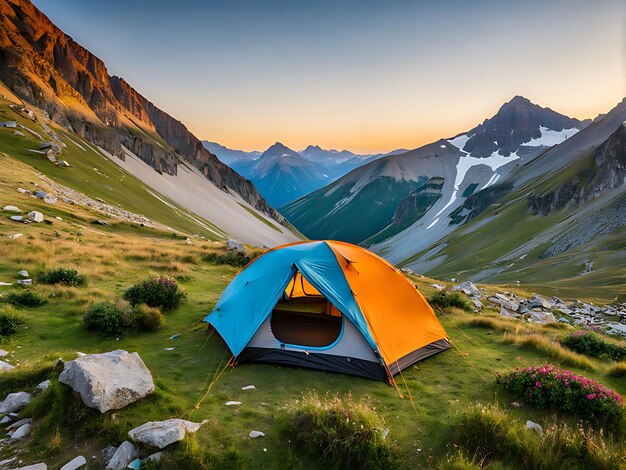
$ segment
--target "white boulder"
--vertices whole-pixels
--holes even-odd
[[[8,414],[19,410],[23,408],[31,401],[32,397],[31,393],[25,392],[17,392],[8,394],[4,401],[0,403],[0,413]]]
[[[30,212],[29,213],[29,219],[35,222],[43,222],[44,218],[42,213],[37,211],[32,211]]]
[[[180,419],[170,419],[164,421],[148,422],[140,426],[129,431],[128,435],[134,441],[153,446],[162,449],[167,446],[184,438],[186,432],[195,433],[206,421],[196,423]]]
[[[108,463],[106,468],[113,470],[121,470],[125,468],[128,464],[138,456],[138,452],[135,447],[132,443],[128,441],[124,441],[117,449]]]
[[[6,362],[0,360],[0,371],[5,371],[9,370],[14,369],[14,366]]]
[[[249,435],[250,438],[255,438],[264,437],[265,435],[264,433],[259,431],[254,431],[254,430],[250,432]]]
[[[553,308],[553,304],[551,302],[544,298],[538,295],[534,295],[528,302],[528,307],[532,309],[533,308],[551,309]]]
[[[11,434],[11,438],[17,440],[22,439],[27,436],[29,435],[31,427],[31,423],[28,423],[21,426]]]
[[[526,428],[529,429],[533,430],[539,434],[543,434],[543,430],[542,426],[537,423],[527,420],[526,424]]]
[[[75,458],[69,462],[62,466],[60,470],[75,470],[84,465],[86,465],[87,462],[84,456],[80,455]]]
[[[247,255],[247,251],[243,245],[239,242],[233,239],[227,239],[226,243],[226,247],[228,251],[236,251],[242,254]]]
[[[51,383],[51,381],[49,380],[45,380],[37,385],[37,389],[41,390],[42,391],[46,391],[50,385]]]
[[[19,467],[18,470],[47,470],[47,465],[44,463],[39,463],[35,464],[22,467]]]
[[[9,206],[4,206],[3,210],[5,211],[12,212],[20,213],[22,212],[18,207],[11,205],[7,205]]]
[[[137,353],[132,353],[122,350],[117,350],[100,354],[89,354],[78,358],[65,364],[63,371],[59,377],[59,381],[67,385],[80,394],[85,405],[97,409],[102,413],[112,409],[122,408],[154,392],[154,384],[151,374]]]

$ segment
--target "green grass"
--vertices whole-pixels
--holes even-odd
[[[544,194],[575,178],[590,178],[590,163],[593,157],[590,153],[573,164],[549,176],[536,178],[504,196],[469,224],[461,226],[438,242],[445,247],[435,255],[442,261],[428,270],[427,274],[436,277],[487,280],[491,283],[510,286],[519,281],[530,290],[546,295],[593,298],[598,301],[605,302],[612,300],[621,293],[626,293],[626,243],[626,227],[622,227],[607,235],[599,236],[589,242],[549,258],[543,258],[542,254],[552,244],[554,233],[541,239],[540,235],[545,234],[549,227],[564,227],[571,222],[572,208],[567,207],[553,212],[544,217],[533,216],[528,213],[527,195],[531,193]],[[535,240],[541,240],[538,245],[511,256],[512,250]],[[432,246],[406,259],[402,264],[409,264],[427,253]],[[593,272],[581,276],[585,263],[590,259],[594,261]],[[518,259],[524,253],[524,259]]]
[[[73,134],[51,125],[56,133],[67,146],[63,151],[61,159],[67,160],[72,168],[61,168],[48,161],[45,156],[31,151],[39,148],[39,140],[25,131],[26,137],[14,136],[14,129],[0,128],[0,151],[12,156],[36,169],[61,184],[95,198],[100,198],[114,206],[119,205],[129,211],[144,215],[153,220],[157,220],[177,231],[189,234],[199,234],[211,239],[217,239],[214,232],[205,228],[207,226],[219,233],[223,232],[214,225],[203,219],[199,222],[197,217],[163,196],[163,201],[153,195],[153,191],[139,180],[122,169],[90,144]],[[0,120],[14,120],[41,135],[45,140],[46,136],[40,125],[10,109],[8,101],[0,97]],[[33,182],[41,183],[35,175],[22,182],[26,189],[30,189]],[[4,166],[8,164],[7,158],[0,153],[0,164]],[[97,218],[104,218],[101,214]]]
[[[248,364],[224,367],[231,356],[222,340],[201,324],[187,332],[188,327],[211,311],[223,290],[240,268],[201,261],[208,254],[225,255],[225,246],[199,239],[189,246],[184,240],[149,228],[120,223],[105,227],[90,224],[98,215],[88,209],[59,202],[54,207],[15,192],[16,187],[36,180],[32,168],[3,156],[0,195],[3,205],[13,203],[63,218],[50,224],[16,224],[0,213],[0,234],[22,232],[24,237],[0,243],[0,281],[15,280],[18,269],[34,273],[64,266],[87,276],[87,286],[35,285],[36,291],[49,301],[45,306],[20,309],[25,322],[11,338],[0,340],[0,348],[10,351],[5,360],[18,366],[15,370],[1,373],[0,392],[34,390],[38,383],[50,377],[54,384],[50,391],[39,395],[24,415],[34,416],[33,436],[19,444],[23,464],[45,461],[53,469],[69,461],[68,454],[98,455],[108,444],[119,444],[128,430],[147,421],[183,417],[194,421],[209,420],[195,435],[166,449],[163,468],[280,468],[325,468],[318,458],[294,453],[281,430],[279,415],[293,400],[310,391],[321,396],[351,396],[355,402],[363,401],[382,418],[389,429],[388,439],[398,468],[436,468],[450,457],[450,438],[458,412],[475,403],[510,402],[510,397],[495,386],[495,372],[544,362],[550,358],[540,350],[505,344],[494,330],[467,324],[476,314],[455,310],[439,317],[455,347],[406,369],[397,379],[400,394],[390,384],[334,374],[274,365]],[[54,378],[60,372],[51,368],[58,357],[72,361],[78,352],[96,353],[117,349],[138,352],[152,373],[157,387],[154,395],[125,408],[100,416],[83,409]],[[177,278],[189,296],[179,308],[164,315],[164,325],[158,332],[136,332],[118,339],[108,338],[86,331],[81,317],[91,303],[118,299],[126,289],[150,275],[165,274]],[[623,378],[609,375],[610,364],[590,358],[593,368],[586,371],[573,365],[571,370],[602,382],[624,395],[626,388]],[[554,418],[537,409],[517,408],[509,412],[514,419],[544,423]],[[429,278],[412,278],[426,297],[435,291]],[[266,433],[263,439],[247,438],[251,429]],[[207,385],[220,370],[222,374],[205,396]],[[243,402],[239,407],[224,407],[229,399]],[[0,449],[0,460],[11,455],[12,449]],[[255,384],[256,390],[242,391],[240,387]],[[2,294],[14,288],[0,287]],[[545,330],[544,335],[554,335],[554,330]]]
[[[280,210],[283,215],[305,235],[311,239],[338,239],[354,243],[358,243],[374,235],[385,227],[391,222],[395,209],[404,198],[414,190],[423,185],[427,178],[423,178],[419,181],[398,182],[389,177],[379,177],[368,184],[351,200],[350,204],[334,211],[335,205],[345,198],[351,197],[351,190],[355,183],[349,179],[351,173],[328,186],[314,192],[284,206]],[[368,224],[363,223],[362,214],[368,214]],[[331,196],[326,195],[329,191],[333,191]]]

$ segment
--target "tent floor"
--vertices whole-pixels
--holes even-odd
[[[277,340],[285,344],[296,345],[306,347],[323,347],[328,346],[335,342],[341,333],[342,327],[342,318],[322,313],[311,313],[299,311],[291,311],[283,310],[280,304],[273,310],[270,322],[270,327]]]

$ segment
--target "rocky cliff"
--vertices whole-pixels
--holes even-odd
[[[559,210],[567,206],[577,207],[623,184],[626,179],[626,127],[622,124],[604,143],[594,150],[588,164],[576,173],[573,179],[565,182],[556,188],[546,193],[541,194],[531,193],[527,198],[528,212],[534,215],[545,216],[554,211]]]
[[[109,76],[105,63],[80,45],[58,28],[28,0],[0,0],[0,78],[16,95],[47,112],[51,119],[121,158],[125,156],[123,145],[160,173],[176,174],[178,163],[185,161],[199,169],[204,175],[221,189],[238,193],[255,208],[282,222],[283,218],[258,194],[253,184],[222,163],[202,146],[201,142],[180,122],[158,108],[119,77]]]

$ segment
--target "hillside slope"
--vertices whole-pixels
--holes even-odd
[[[601,287],[625,289],[626,281],[626,184],[626,99],[612,110],[563,143],[552,148],[533,161],[513,172],[499,191],[482,191],[467,199],[457,215],[456,223],[469,222],[414,256],[407,250],[403,264],[415,269],[439,275],[497,282],[512,282],[518,280],[533,284],[548,284],[563,288],[580,285],[582,291]]]
[[[531,161],[550,146],[571,136],[588,124],[534,104],[524,98],[517,96],[502,106],[494,116],[467,132],[447,140],[443,139],[399,155],[385,157],[364,165],[325,187],[282,208],[281,212],[309,238],[335,238],[365,245],[378,252],[384,252],[390,261],[397,262],[405,258],[403,250],[420,249],[414,245],[427,246],[449,232],[447,221],[451,214],[473,193],[493,185],[510,173],[511,169]],[[416,208],[414,191],[430,178],[441,178],[438,200]],[[415,232],[419,228],[419,236],[403,244],[396,241],[395,235],[409,231]]]
[[[252,183],[239,175],[204,148],[201,142],[180,122],[170,116],[140,94],[121,78],[109,75],[104,63],[61,31],[29,1],[0,0],[0,80],[5,83],[11,94],[43,110],[42,119],[58,124],[63,131],[77,136],[115,156],[120,165],[129,153],[134,155],[155,171],[154,179],[163,174],[170,183],[184,189],[185,177],[177,178],[179,168],[191,168],[206,179],[199,203],[206,208],[202,217],[229,220],[232,226],[258,227],[261,232],[268,227],[264,220],[269,217],[275,221],[270,224],[283,224],[285,219],[259,195]],[[252,230],[230,232],[234,237],[243,232],[250,243],[261,244],[290,241],[298,237],[284,224],[280,230],[281,237],[260,236],[257,241]],[[50,139],[54,140],[59,130],[50,132]],[[223,202],[214,204],[215,197]],[[224,204],[230,208],[224,213]],[[65,144],[60,138],[57,145]]]

